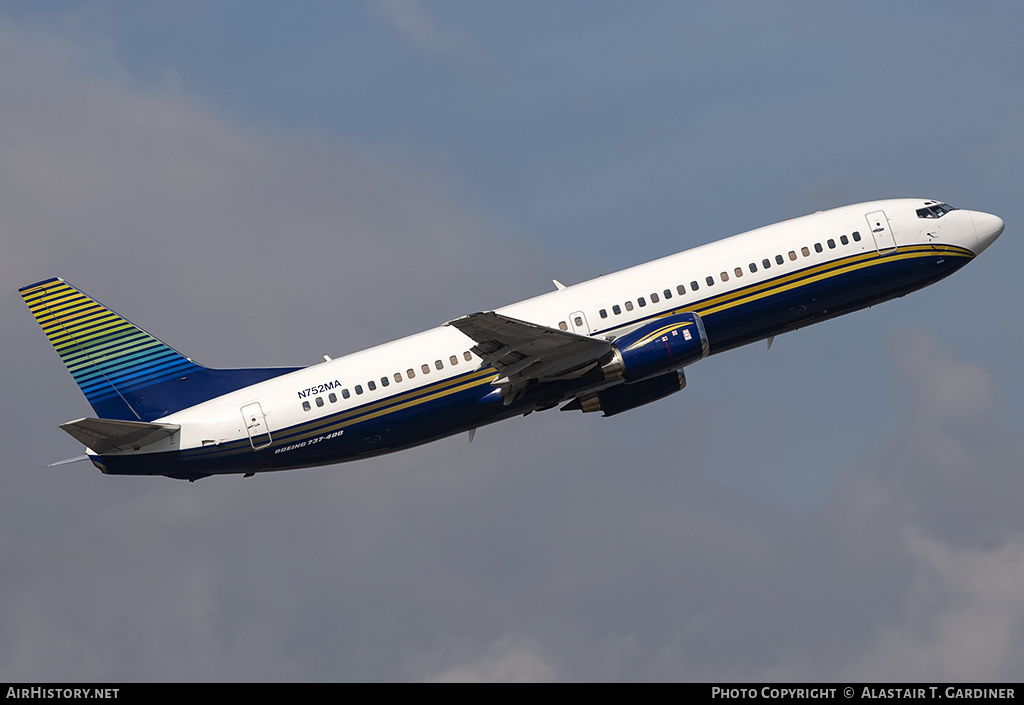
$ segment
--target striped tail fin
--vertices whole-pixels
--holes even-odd
[[[229,370],[214,370],[199,365],[59,278],[53,278],[21,288],[20,294],[76,382],[100,418],[149,421],[242,387],[292,371],[299,368],[272,368]]]

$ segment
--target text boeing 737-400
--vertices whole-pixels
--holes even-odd
[[[216,474],[261,472],[322,465],[383,454],[477,428],[502,419],[554,407],[613,415],[665,397],[685,387],[683,368],[705,357],[890,300],[939,281],[971,261],[1004,231],[1001,218],[931,200],[901,199],[861,203],[788,220],[572,286],[557,284],[555,291],[492,311],[474,313],[410,337],[308,367],[217,369],[202,367],[57,277],[21,288],[23,299],[97,414],[60,426],[87,447],[85,457],[106,474],[157,475],[192,480]]]

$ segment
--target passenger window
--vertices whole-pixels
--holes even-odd
[[[714,285],[714,278],[711,276],[707,276],[705,280],[707,285],[709,287]]]
[[[324,401],[322,397],[317,397],[315,400],[317,407],[323,407],[324,405]]]
[[[816,243],[815,242],[814,247],[815,252],[820,253],[824,250],[823,249],[820,243]]]
[[[776,263],[780,265],[784,263],[784,258],[780,254],[775,256]]]
[[[749,269],[751,273],[756,273],[757,269],[756,263],[750,263],[749,265]]]
[[[368,382],[367,386],[369,390],[370,391],[374,391],[376,388],[376,383],[372,380]]]
[[[559,329],[563,331],[567,331],[568,330],[568,326],[566,322],[564,321],[560,321],[558,325]]]
[[[652,304],[653,303],[658,303],[660,299],[657,293],[652,293],[650,296]]]
[[[574,323],[577,328],[579,328],[583,326],[583,321],[581,317],[578,316],[574,318]]]
[[[854,231],[856,232],[853,232],[852,237],[855,242],[859,242],[861,239],[860,233],[858,231]]]
[[[763,260],[762,261],[762,268],[766,269],[770,268],[771,264],[769,259],[765,259]]]
[[[743,271],[741,267],[736,267],[734,270],[734,276],[738,278],[742,276],[743,275]]]
[[[834,239],[827,239],[827,244],[830,249],[834,249],[836,246]]]
[[[429,365],[425,364],[422,364],[421,367],[422,373],[425,375],[429,373],[430,369]]]
[[[411,380],[411,379],[415,378],[415,371],[411,368],[407,369],[406,376],[407,378]]]
[[[699,287],[699,286],[697,281],[691,281],[690,286],[691,290],[696,291],[694,292],[698,291]]]
[[[600,318],[605,319],[603,318],[607,318],[608,314],[606,309],[600,309],[599,314]]]
[[[328,398],[331,403],[335,403],[337,402],[337,398],[336,394],[332,392],[332,393],[329,394]]]
[[[613,305],[612,310],[615,315],[620,315],[621,313],[621,309],[619,305]]]
[[[676,286],[677,293],[681,296],[685,294],[685,286],[681,284]]]
[[[388,387],[390,383],[390,381],[388,377],[385,376],[380,379],[381,385],[383,387]]]
[[[400,372],[396,372],[393,376],[396,383],[400,383],[403,379],[401,374]]]
[[[362,386],[360,385],[355,385],[354,390],[357,395],[361,395],[363,392]]]
[[[463,354],[464,359],[467,361],[472,361],[472,356],[470,351],[465,351]]]
[[[302,407],[304,411],[309,411],[311,410],[311,406],[309,402],[307,401],[303,401],[302,403]]]
[[[638,304],[641,308],[646,306],[646,301],[644,297],[639,297],[638,300]],[[578,321],[577,325],[581,325],[582,321],[581,320],[577,318],[576,320]]]
[[[811,254],[809,250],[806,246],[801,248],[801,252],[802,256],[807,257]]]
[[[626,301],[624,305],[626,310],[631,312],[634,308],[633,303],[630,301]]]
[[[342,390],[342,396],[345,400],[346,399],[350,398],[351,394],[347,388],[346,388]]]
[[[663,295],[666,300],[672,298],[672,293],[670,289],[667,289],[663,291]]]
[[[849,245],[849,240],[847,236],[843,234],[840,238],[840,240],[841,244],[845,245]]]
[[[450,365],[454,366],[458,364],[458,357],[454,355],[451,355],[449,359]]]
[[[788,254],[790,260],[792,261],[796,261],[797,259],[797,255],[795,251],[790,251]]]
[[[720,273],[720,277],[723,282],[725,282],[729,280],[729,276],[727,272],[724,271]]]
[[[443,369],[443,362],[440,360],[436,360],[435,363],[435,367],[438,371]]]

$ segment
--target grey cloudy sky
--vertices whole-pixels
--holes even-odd
[[[0,299],[4,449],[0,499],[0,680],[1018,680],[1024,664],[1023,374],[1019,317],[1024,146],[1024,9],[1017,3],[792,3],[380,2],[3,3],[0,17]],[[571,283],[781,219],[860,200],[906,196],[936,198],[1003,216],[1007,233],[967,269],[921,293],[756,346],[714,357],[689,370],[686,392],[611,420],[549,411],[388,457],[328,468],[200,481],[105,477],[89,466],[40,467],[82,450],[55,425],[92,412],[18,297],[18,286],[60,275],[180,350],[210,366],[310,364],[551,289],[552,277]]]

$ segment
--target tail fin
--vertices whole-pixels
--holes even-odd
[[[98,416],[110,419],[149,421],[237,389],[293,371],[300,368],[271,368],[214,370],[199,365],[60,279],[54,278],[21,288],[21,296]]]

